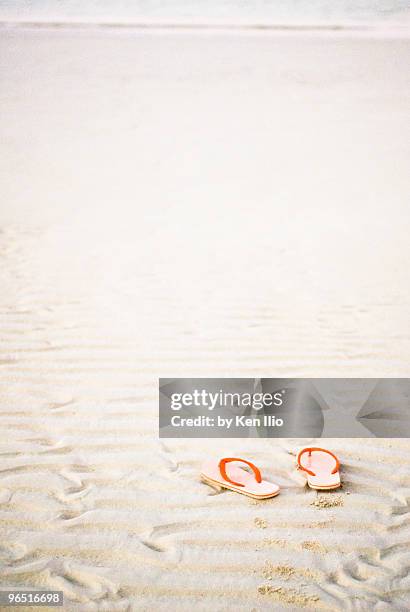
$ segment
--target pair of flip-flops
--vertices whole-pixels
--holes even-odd
[[[239,458],[226,457],[221,459],[208,461],[202,466],[201,475],[202,480],[210,485],[230,489],[257,499],[264,499],[276,496],[280,491],[280,487],[273,483],[262,479],[260,470],[252,463],[246,460]],[[316,447],[302,448],[297,457],[297,468],[305,472],[307,479],[307,483],[311,488],[321,490],[330,490],[340,487],[340,463],[338,459],[331,451]],[[236,463],[238,462],[245,463],[252,471],[251,473]]]

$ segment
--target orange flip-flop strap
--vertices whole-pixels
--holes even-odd
[[[308,451],[310,456],[312,451],[319,451],[324,452],[330,455],[335,459],[336,463],[335,467],[331,473],[333,474],[340,470],[340,463],[337,457],[329,450],[318,447],[312,447],[308,448],[305,448],[300,451],[297,458],[298,467],[302,470],[306,471],[309,475],[315,476],[315,473],[302,465],[301,462],[301,458],[304,453]]]
[[[250,462],[240,458],[222,458],[219,463],[219,467],[222,478],[226,481],[236,486],[242,487],[246,485],[233,481],[229,478],[226,472],[226,464],[233,461],[237,461],[242,462],[248,465],[253,471],[257,482],[260,483],[262,480],[261,472],[255,465]]]

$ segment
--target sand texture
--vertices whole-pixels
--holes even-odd
[[[333,34],[313,35],[110,32],[19,28],[0,32],[1,99],[0,326],[0,587],[63,589],[67,610],[257,611],[262,610],[401,611],[408,609],[410,598],[410,440],[322,440],[342,461],[343,489],[329,493],[308,490],[293,465],[302,440],[157,440],[158,376],[409,376],[409,236],[408,39]],[[226,491],[218,492],[199,481],[200,465],[207,456],[240,454],[260,465],[263,475],[281,485],[281,495],[263,503]]]

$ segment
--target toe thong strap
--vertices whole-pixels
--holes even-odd
[[[262,481],[261,473],[259,469],[255,465],[250,462],[240,458],[222,458],[219,463],[219,468],[222,478],[226,481],[236,486],[242,487],[246,485],[236,482],[230,479],[226,472],[226,464],[230,462],[237,461],[242,462],[246,464],[251,468],[254,473],[256,481],[259,483]]]
[[[311,455],[313,451],[318,451],[326,453],[332,456],[336,460],[336,464],[334,468],[331,473],[333,474],[340,470],[340,463],[337,457],[329,450],[317,447],[311,447],[309,448],[305,448],[300,451],[297,458],[297,462],[299,469],[303,470],[309,474],[315,477],[315,473],[301,464],[301,458],[303,454],[307,452]]]

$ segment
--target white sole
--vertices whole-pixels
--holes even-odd
[[[224,489],[230,490],[252,498],[262,500],[271,498],[276,496],[280,493],[280,489],[272,494],[261,496],[255,495],[245,491],[233,486],[222,484],[221,482],[213,480],[201,473],[200,476],[202,481],[207,484],[219,490]]]

